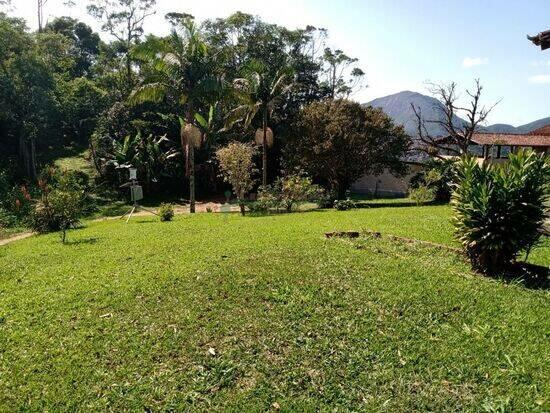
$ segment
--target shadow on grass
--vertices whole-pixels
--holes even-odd
[[[418,205],[414,201],[406,200],[395,202],[396,201],[381,202],[377,202],[361,201],[356,203],[356,208],[392,208],[405,207],[428,206],[435,206],[448,205],[447,203],[443,202],[434,201]]]
[[[313,209],[300,211],[300,210],[289,212],[285,210],[274,211],[264,212],[247,212],[245,217],[254,218],[260,218],[277,216],[292,215],[298,214],[315,213],[323,213],[329,211],[328,209],[323,209],[317,208],[319,209]],[[231,213],[236,213],[240,214],[240,212],[236,211]]]
[[[95,237],[96,238],[87,238],[76,240],[70,240],[70,239],[65,242],[64,245],[80,245],[95,244],[98,242],[99,238]]]
[[[525,288],[539,290],[548,290],[550,287],[550,268],[539,265],[522,262],[517,262],[510,267],[500,278],[504,282],[524,286]]]

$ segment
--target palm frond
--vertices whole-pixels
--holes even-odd
[[[154,83],[146,84],[139,87],[134,90],[129,97],[128,100],[130,104],[135,105],[140,104],[146,102],[153,102],[157,103],[161,101],[165,97],[167,90],[167,86],[162,83],[156,82]]]

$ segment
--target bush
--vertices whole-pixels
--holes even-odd
[[[417,205],[421,205],[433,201],[435,198],[435,189],[430,188],[426,185],[421,185],[417,187],[409,190],[409,196]]]
[[[66,241],[66,234],[69,229],[73,228],[79,224],[82,211],[82,192],[69,188],[58,188],[44,194],[41,200],[37,202],[35,208],[30,217],[30,221],[31,226],[36,232],[43,233],[57,231],[61,231],[61,239],[63,243]]]
[[[172,221],[172,220],[174,216],[174,209],[172,204],[168,203],[162,203],[159,207],[158,214],[159,216],[161,221],[164,222]]]
[[[239,203],[241,214],[245,216],[245,196],[252,190],[255,180],[253,177],[256,172],[254,165],[254,157],[256,153],[256,149],[250,144],[238,142],[232,142],[216,151],[216,157],[220,167],[221,175],[225,181],[231,185]]]
[[[301,171],[297,173],[278,178],[272,185],[260,188],[258,195],[258,200],[269,207],[281,208],[289,212],[297,205],[304,202],[316,202],[323,199],[326,195],[324,189],[317,185],[312,183],[311,179]]]
[[[450,201],[454,176],[454,166],[457,160],[432,160],[427,162],[423,171],[415,175],[410,181],[411,191],[422,186],[426,186],[432,190],[433,196],[435,201],[448,203]]]
[[[340,211],[344,211],[356,208],[356,203],[352,200],[348,198],[347,199],[341,200],[336,200],[333,205],[336,210]]]
[[[516,154],[510,154],[508,162],[502,165],[486,164],[479,165],[475,158],[466,157],[457,166],[457,178],[451,202],[454,213],[454,223],[456,235],[466,252],[474,268],[486,273],[496,273],[506,269],[522,251],[528,253],[541,237],[546,216],[545,204],[550,194],[550,158],[538,155],[531,151],[521,151]]]

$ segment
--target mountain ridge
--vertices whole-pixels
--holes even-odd
[[[403,125],[407,133],[412,136],[417,136],[416,118],[410,104],[420,108],[425,119],[442,120],[442,115],[440,111],[442,104],[435,98],[414,91],[406,90],[394,94],[378,98],[363,104],[365,106],[371,106],[380,108],[397,123]],[[494,124],[482,127],[480,131],[494,133],[506,133],[525,134],[542,127],[550,124],[550,117],[546,117],[517,127],[507,124],[502,123]],[[443,135],[445,132],[441,126],[436,124],[426,124],[429,133],[434,136]],[[466,121],[457,116],[454,122],[458,125]]]

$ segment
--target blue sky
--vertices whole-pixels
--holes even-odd
[[[226,16],[237,10],[259,15],[265,20],[291,27],[302,27],[308,24],[329,29],[329,45],[343,49],[349,54],[360,59],[361,67],[365,70],[369,87],[353,96],[362,102],[403,90],[412,90],[427,94],[426,81],[443,82],[456,81],[462,90],[471,85],[478,76],[484,86],[484,103],[491,104],[502,99],[490,117],[489,123],[508,123],[519,125],[550,115],[550,51],[542,52],[526,40],[525,35],[550,29],[550,0],[463,0],[459,1],[413,0],[275,0],[271,1],[251,0],[158,0],[158,12],[145,29],[161,33],[167,29],[162,17],[167,11],[187,11],[200,19]],[[85,1],[77,0],[77,6],[70,11],[62,5],[62,0],[49,0],[46,15],[51,16],[68,14],[94,24],[85,11]],[[35,26],[35,0],[13,0],[16,8],[15,13],[27,18],[31,27]]]

